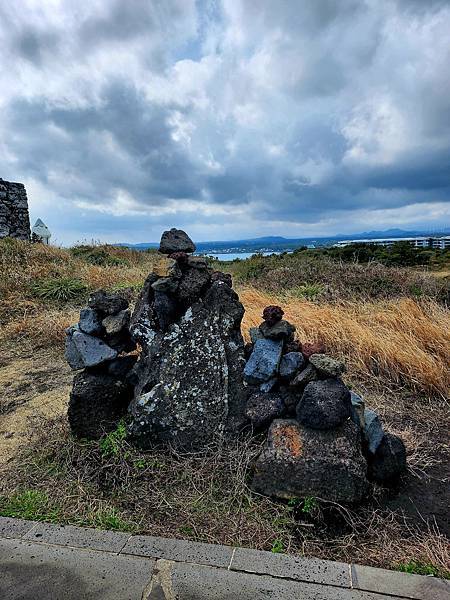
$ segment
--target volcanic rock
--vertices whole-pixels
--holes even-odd
[[[182,279],[180,281],[176,295],[176,298],[186,307],[197,301],[206,290],[211,280],[211,275],[209,269],[205,269],[189,268],[183,275]]]
[[[260,430],[266,428],[274,419],[282,417],[285,411],[284,401],[278,393],[266,393],[258,392],[251,395],[247,402],[245,414],[255,430]]]
[[[188,266],[193,268],[202,269],[206,269],[208,268],[208,264],[207,259],[201,256],[188,256],[187,261]]]
[[[88,300],[88,306],[91,308],[99,311],[105,315],[114,315],[123,310],[127,309],[129,304],[127,300],[119,295],[118,294],[108,293],[103,290],[99,290],[91,294]]]
[[[292,341],[294,336],[295,330],[295,326],[291,324],[285,320],[281,320],[270,326],[268,322],[264,322],[258,327],[265,338],[275,340],[281,340]]]
[[[272,497],[283,499],[289,499],[293,497],[302,498],[309,496],[319,497],[333,502],[354,504],[363,500],[369,494],[370,486],[366,478],[367,465],[360,449],[360,429],[350,420],[344,423],[341,427],[331,430],[320,431],[306,428],[294,420],[274,420],[269,430],[265,448],[256,463],[255,470],[251,485],[256,492]]]
[[[369,457],[369,479],[381,484],[388,485],[396,485],[402,473],[406,471],[407,466],[406,459],[406,451],[403,441],[399,437],[386,432],[373,457]]]
[[[250,339],[253,344],[259,339],[264,339],[264,337],[259,328],[260,327],[251,327],[249,330]]]
[[[300,390],[305,388],[308,383],[318,380],[318,376],[317,372],[315,368],[312,364],[308,364],[304,369],[297,374],[290,384],[291,386],[299,388]]]
[[[67,361],[72,369],[76,370],[94,366],[116,358],[117,352],[103,341],[95,337],[86,334],[80,331],[76,327],[72,327],[67,330],[65,356]]]
[[[80,311],[80,317],[78,325],[79,329],[83,332],[90,335],[97,335],[101,334],[103,330],[102,321],[101,315],[95,310],[91,308],[85,308]]]
[[[253,351],[245,367],[244,372],[245,380],[250,384],[260,384],[274,377],[277,373],[282,351],[283,344],[282,340],[258,339],[254,345]]]
[[[374,454],[382,441],[384,436],[383,426],[378,415],[375,411],[369,409],[365,409],[364,414],[364,427],[363,434],[368,450],[372,454]]]
[[[284,312],[280,306],[271,305],[264,308],[262,317],[269,327],[270,327],[281,320],[284,314]]]
[[[154,291],[168,293],[172,294],[176,292],[179,286],[179,283],[177,279],[170,277],[162,277],[152,283],[152,287]]]
[[[224,283],[230,287],[232,287],[232,278],[231,274],[218,271],[214,271],[211,275],[211,282],[220,281]]]
[[[350,417],[351,411],[351,404],[350,393],[347,387],[339,380],[330,378],[325,380],[308,383],[304,391],[301,399],[297,406],[297,417],[299,422],[305,426],[315,429],[329,429],[337,427]]]
[[[130,319],[130,310],[123,310],[115,315],[110,315],[103,319],[102,324],[104,328],[107,335],[115,335],[120,333],[123,329],[128,327]]]
[[[319,375],[320,376],[326,378],[338,378],[344,373],[346,368],[344,363],[324,354],[312,354],[309,358],[310,363],[315,367]]]
[[[159,252],[163,254],[169,254],[177,252],[182,252],[191,253],[195,251],[196,247],[190,237],[182,230],[174,228],[163,232],[159,248]]]
[[[280,362],[279,373],[282,380],[286,381],[290,381],[303,366],[305,362],[303,355],[299,352],[291,352],[283,355]]]
[[[278,379],[277,377],[273,377],[259,386],[260,391],[265,393],[270,392],[275,388],[278,383]]]
[[[365,426],[365,420],[364,416],[365,410],[365,403],[362,397],[351,390],[351,401],[352,405],[351,412],[351,418],[355,424],[357,424],[363,430]]]

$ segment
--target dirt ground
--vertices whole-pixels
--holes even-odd
[[[33,422],[41,422],[41,417],[53,418],[66,412],[72,378],[72,374],[63,356],[62,352],[48,349],[32,350],[28,347],[24,347],[19,353],[3,348],[0,361],[0,465],[7,463],[21,446],[26,444],[33,427]]]

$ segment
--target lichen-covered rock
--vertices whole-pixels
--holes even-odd
[[[103,331],[102,318],[101,314],[97,311],[91,308],[85,308],[80,311],[80,317],[78,325],[79,329],[83,332],[89,335],[100,335]]]
[[[131,420],[130,435],[135,442],[145,449],[163,443],[182,449],[200,449],[215,440],[223,433],[235,433],[245,422],[244,410],[247,395],[242,380],[242,373],[244,365],[243,340],[240,331],[240,325],[244,311],[236,293],[229,287],[221,282],[215,282],[201,301],[193,304],[177,322],[171,324],[166,331],[155,330],[153,339],[149,342],[134,371],[137,382],[134,399],[130,407]]]
[[[103,341],[95,337],[86,334],[80,331],[76,327],[72,327],[67,330],[65,357],[70,366],[73,370],[77,370],[98,365],[105,362],[116,358],[118,352]]]
[[[126,328],[128,327],[130,319],[130,310],[123,310],[118,313],[114,315],[109,315],[103,319],[102,324],[104,328],[107,335],[116,335],[122,332]]]
[[[272,325],[265,321],[261,324],[259,328],[264,337],[268,339],[275,340],[281,340],[292,341],[294,338],[294,334],[296,330],[295,326],[291,324],[285,320],[281,320]]]
[[[299,389],[300,390],[304,389],[308,383],[319,380],[318,374],[314,366],[309,363],[305,368],[298,373],[290,383],[291,386]]]
[[[118,294],[108,293],[103,290],[99,290],[92,293],[88,300],[88,306],[93,309],[99,311],[105,315],[114,315],[123,310],[127,309],[129,304],[127,300]]]
[[[299,352],[291,352],[283,355],[280,362],[279,373],[281,379],[285,381],[289,381],[294,378],[298,371],[302,369],[304,365],[305,361],[303,355]]]
[[[268,393],[256,392],[249,397],[247,404],[245,413],[253,428],[257,431],[268,427],[273,420],[282,417],[285,411],[285,406],[282,397],[276,393]]]
[[[68,409],[68,418],[72,433],[77,437],[91,439],[98,439],[105,433],[114,429],[121,417],[125,415],[132,396],[132,392],[129,386],[117,378],[107,374],[95,374],[84,371],[75,375],[73,387],[70,397]]]
[[[366,442],[368,451],[372,454],[374,454],[384,438],[384,430],[380,419],[377,413],[370,409],[365,409],[364,414],[364,425],[363,434],[365,442]]]
[[[319,375],[320,376],[326,378],[338,378],[344,373],[346,368],[344,363],[324,354],[312,354],[309,358],[310,363],[315,367]]]
[[[244,369],[244,374],[246,381],[250,384],[261,384],[271,379],[277,374],[282,351],[283,344],[282,340],[258,339],[254,345],[253,351]]]
[[[283,499],[312,496],[335,502],[353,504],[361,502],[369,493],[370,487],[366,477],[367,465],[361,451],[360,430],[350,419],[340,427],[332,430],[321,431],[305,428],[294,420],[274,420],[269,430],[266,446],[257,461],[251,485],[256,492],[272,497]]]
[[[174,228],[163,232],[160,243],[159,250],[162,254],[169,254],[181,252],[191,253],[195,251],[196,247],[190,237],[182,230]]]
[[[385,433],[382,440],[373,456],[369,456],[369,479],[383,485],[394,486],[398,483],[400,476],[405,472],[407,467],[405,447],[403,441],[399,437],[389,433]]]
[[[331,429],[337,427],[350,417],[351,411],[351,405],[350,392],[346,386],[339,380],[330,378],[325,380],[312,382],[306,386],[301,399],[297,406],[297,418],[300,423],[307,427],[317,429]]]

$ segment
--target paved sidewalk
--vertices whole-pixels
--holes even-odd
[[[385,600],[389,599],[428,600],[450,600],[450,582],[428,577],[400,573],[356,565],[295,557],[245,549],[145,536],[132,536],[122,533],[40,523],[0,517],[0,600],[201,600],[260,600]]]

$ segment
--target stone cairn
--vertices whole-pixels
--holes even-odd
[[[160,446],[186,451],[203,450],[222,436],[237,436],[250,427],[257,435],[268,430],[265,446],[256,463],[251,485],[255,491],[278,498],[314,496],[338,502],[357,503],[369,495],[372,481],[384,484],[395,483],[406,466],[405,449],[400,438],[384,432],[378,416],[364,406],[362,398],[348,389],[341,380],[346,365],[324,354],[320,344],[301,344],[294,339],[295,327],[283,318],[283,310],[276,305],[264,309],[262,325],[250,329],[251,343],[244,346],[240,325],[245,310],[232,286],[231,276],[211,269],[203,257],[194,256],[195,245],[184,231],[172,229],[162,234],[157,265],[148,277],[132,314],[127,300],[118,295],[99,291],[92,294],[76,325],[67,329],[66,358],[76,373],[69,403],[68,416],[72,432],[79,437],[96,439],[114,428],[127,413],[129,440],[144,450]]]
[[[25,187],[22,183],[9,182],[0,178],[0,238],[7,237],[11,237],[29,241],[31,237],[27,196]]]
[[[263,494],[283,499],[312,496],[332,501],[352,504],[360,502],[370,494],[372,481],[386,485],[395,484],[406,467],[406,454],[402,439],[384,431],[378,415],[370,409],[366,409],[362,397],[348,389],[341,379],[346,364],[325,355],[322,344],[302,344],[294,340],[295,327],[283,318],[283,310],[277,306],[268,306],[263,313],[263,324],[250,329],[251,342],[246,348],[248,360],[244,369],[245,380],[253,392],[247,401],[246,416],[256,432],[269,428],[265,446],[256,463],[252,484],[254,490]]]

